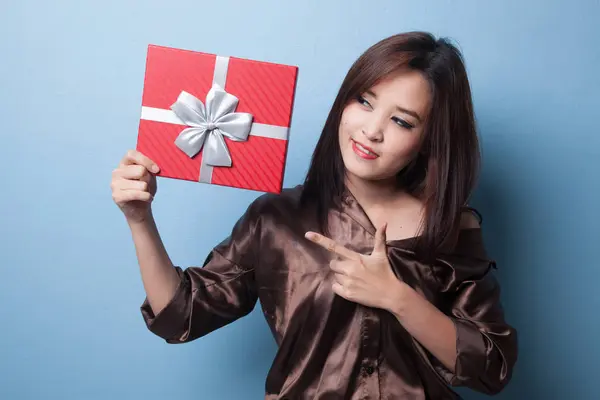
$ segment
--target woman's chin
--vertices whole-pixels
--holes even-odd
[[[387,180],[391,180],[391,178],[387,178],[376,173],[376,171],[370,170],[366,170],[362,168],[353,168],[351,167],[346,169],[349,179],[355,182],[359,182],[375,184],[375,183],[380,184]]]

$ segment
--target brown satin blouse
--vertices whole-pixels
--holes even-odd
[[[479,228],[462,230],[453,254],[439,256],[433,265],[421,263],[409,249],[410,239],[388,241],[388,252],[391,265],[396,275],[424,296],[454,321],[457,331],[457,358],[455,373],[451,373],[411,336],[389,312],[356,304],[338,296],[331,289],[332,277],[329,267],[330,253],[304,238],[305,231],[318,231],[315,210],[298,207],[302,185],[276,195],[266,194],[255,200],[234,227],[230,236],[211,251],[202,267],[177,268],[181,282],[172,300],[158,315],[154,315],[146,299],[140,308],[148,329],[170,343],[184,343],[201,337],[251,312],[259,299],[264,314],[278,345],[278,350],[267,378],[265,399],[456,399],[460,397],[449,386],[463,385],[485,393],[497,393],[508,383],[517,357],[516,330],[505,321],[499,298],[500,287],[490,271],[494,263],[486,256]],[[375,228],[354,197],[348,193],[340,210],[331,211],[331,238],[355,251],[367,253],[373,249]]]

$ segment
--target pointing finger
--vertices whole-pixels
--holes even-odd
[[[347,259],[356,260],[360,260],[360,255],[354,251],[350,250],[343,246],[338,244],[333,240],[322,235],[314,232],[307,232],[305,235],[306,238],[329,251]]]

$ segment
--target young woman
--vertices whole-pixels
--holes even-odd
[[[517,356],[516,331],[505,320],[499,298],[500,287],[491,272],[494,262],[487,257],[482,240],[479,214],[466,206],[478,174],[479,150],[468,78],[459,51],[448,42],[425,33],[413,32],[390,37],[369,48],[351,67],[336,98],[317,145],[305,182],[278,195],[263,195],[253,202],[232,230],[231,235],[212,250],[201,267],[175,268],[163,246],[149,206],[156,192],[156,174],[160,167],[139,152],[129,151],[113,174],[113,198],[125,215],[131,229],[147,297],[140,309],[150,331],[172,343],[190,342],[248,314],[259,300],[279,348],[266,382],[266,399],[453,399],[459,397],[449,386],[462,385],[486,393],[498,393],[509,382]]]

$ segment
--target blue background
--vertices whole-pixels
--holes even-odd
[[[600,137],[597,120],[599,113],[600,5],[599,1],[373,1],[148,1],[68,2],[4,2],[0,7],[0,175],[2,183],[0,201],[0,399],[257,399],[263,396],[264,379],[276,349],[258,308],[248,317],[189,345],[169,346],[146,330],[138,310],[144,295],[129,231],[109,192],[111,172],[127,149],[135,146],[140,108],[146,50],[149,43],[296,65],[300,67],[285,186],[301,183],[322,125],[344,74],[357,56],[375,41],[404,30],[426,30],[456,39],[464,53],[471,79],[484,154],[484,172],[473,204],[482,210],[489,252],[497,259],[507,315],[519,330],[521,351],[514,378],[500,399],[599,399],[598,370],[600,328],[598,283]],[[210,248],[223,238],[248,204],[261,193],[162,179],[154,209],[167,249],[177,265],[201,264]],[[468,400],[484,397],[468,394]]]

